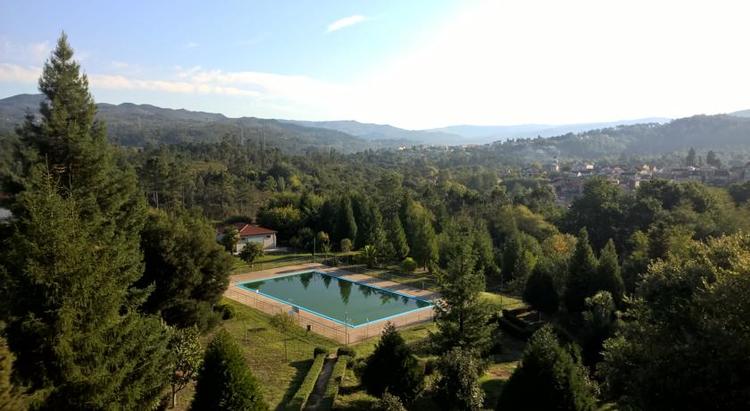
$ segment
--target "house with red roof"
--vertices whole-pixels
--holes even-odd
[[[261,244],[264,250],[267,249],[272,249],[277,247],[276,231],[256,225],[238,222],[233,224],[239,233],[239,240],[237,244],[235,252],[241,251],[248,243],[253,242]]]

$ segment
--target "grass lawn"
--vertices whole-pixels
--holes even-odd
[[[279,410],[294,394],[304,378],[312,362],[314,347],[319,346],[335,350],[338,344],[312,333],[308,334],[301,328],[283,332],[272,326],[270,316],[228,299],[221,301],[232,306],[236,314],[234,318],[223,322],[220,326],[229,331],[241,347],[249,368],[262,385],[264,398],[272,410]],[[189,387],[179,394],[178,410],[186,410],[193,395],[193,387]],[[211,338],[206,336],[205,346]]]
[[[510,337],[503,337],[503,352],[490,358],[489,363],[484,375],[480,380],[480,384],[485,393],[485,409],[493,410],[501,393],[504,384],[515,369],[522,354],[525,343]],[[353,372],[348,371],[342,384],[341,390],[334,407],[335,410],[368,410],[373,408],[378,399],[367,394],[360,386],[360,382]],[[437,327],[433,324],[420,325],[399,331],[408,344],[417,346],[427,338],[430,332],[435,332]],[[378,340],[373,339],[353,346],[359,358],[365,358],[372,353]],[[410,410],[432,410],[437,407],[432,398],[422,398],[410,407]],[[437,357],[418,352],[417,357],[422,360],[435,359]],[[429,388],[434,382],[435,375],[427,377],[426,384]],[[504,298],[503,303],[507,303]]]
[[[244,262],[239,257],[235,256],[232,272],[234,274],[257,271],[291,265],[307,263],[313,262],[312,254],[308,252],[286,252],[284,253],[270,253],[258,258],[251,266]],[[345,253],[337,252],[328,254],[329,257],[334,255],[340,258],[350,256],[355,253]],[[324,257],[322,254],[316,254],[315,258],[315,262],[321,262]]]
[[[234,318],[223,322],[220,326],[228,330],[241,346],[249,368],[262,384],[264,397],[271,409],[280,410],[295,393],[312,362],[314,347],[319,346],[334,350],[339,344],[314,334],[309,334],[300,328],[284,331],[274,328],[270,316],[228,299],[221,301],[232,306],[236,314]],[[509,340],[502,355],[494,357],[480,382],[487,395],[487,407],[493,408],[503,384],[517,364],[524,344]],[[364,392],[353,372],[347,370],[334,409],[341,410],[370,410],[377,400]],[[374,275],[418,287],[424,282],[428,289],[435,287],[428,273],[404,274],[393,271],[384,270]],[[428,337],[430,332],[436,332],[435,324],[419,324],[400,331],[406,341],[417,349]],[[303,253],[268,254],[261,259],[264,268],[294,264],[298,264],[301,258],[310,258],[309,254]],[[519,298],[485,291],[483,298],[496,309],[517,307],[524,304]],[[365,358],[373,352],[379,338],[373,338],[353,346],[359,358]],[[187,410],[195,388],[190,385],[178,395],[178,410]],[[426,398],[413,405],[414,410],[433,410],[435,405],[431,398]],[[238,259],[234,272],[246,272],[250,269]],[[418,357],[423,361],[434,357],[418,349]],[[433,383],[434,375],[427,379],[428,386]],[[204,347],[209,342],[210,335],[204,339]],[[260,269],[257,263],[253,269]],[[367,274],[373,274],[370,269]]]

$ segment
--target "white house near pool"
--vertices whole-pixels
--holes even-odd
[[[264,249],[272,249],[277,247],[276,231],[260,226],[243,223],[235,223],[234,226],[238,230],[240,238],[237,244],[235,252],[241,251],[248,243],[253,242],[261,244]]]

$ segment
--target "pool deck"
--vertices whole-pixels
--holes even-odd
[[[411,287],[403,284],[349,271],[345,269],[333,267],[313,263],[280,267],[271,269],[234,275],[230,276],[230,285],[225,293],[226,297],[272,315],[282,313],[289,313],[293,311],[291,306],[280,302],[239,286],[242,283],[307,271],[316,271],[321,272],[350,281],[420,298],[426,300],[433,301],[438,297],[436,293]],[[400,328],[433,320],[434,310],[424,309],[403,314],[391,319],[378,321],[357,327],[348,327],[330,320],[302,310],[292,314],[302,327],[344,344],[356,343],[380,335],[388,320]]]

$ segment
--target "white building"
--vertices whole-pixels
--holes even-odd
[[[234,226],[239,232],[239,240],[236,246],[235,252],[241,251],[248,243],[253,242],[261,244],[264,250],[276,248],[277,244],[276,231],[256,225],[244,223],[235,223]]]

